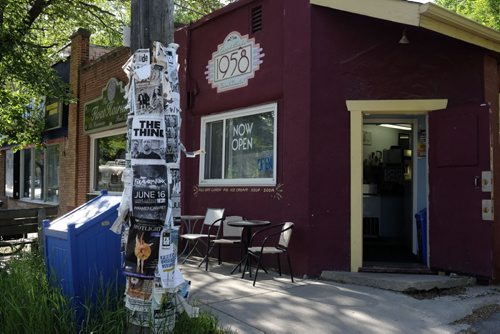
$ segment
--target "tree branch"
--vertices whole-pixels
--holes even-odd
[[[35,0],[32,6],[29,10],[25,22],[27,27],[23,30],[26,31],[31,27],[34,22],[40,15],[44,10],[52,4],[53,0]]]
[[[83,1],[78,1],[78,3],[81,7],[83,11],[84,10],[99,21],[103,27],[110,30],[115,31],[112,26],[109,25],[103,18],[103,16],[110,16],[114,18],[115,16],[114,14],[95,5],[87,3]]]
[[[87,7],[87,11],[95,14],[94,12],[99,12],[106,15],[115,16],[114,14],[97,6],[93,4],[88,3],[83,1],[78,1],[79,4],[83,7]],[[98,15],[94,15],[96,16]]]

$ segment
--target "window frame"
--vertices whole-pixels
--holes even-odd
[[[119,128],[102,132],[89,134],[90,140],[90,154],[89,165],[90,163],[89,170],[89,193],[94,194],[99,194],[102,190],[95,190],[94,188],[96,173],[95,169],[96,149],[96,140],[101,138],[114,136],[118,135],[125,134],[126,138],[126,145],[128,145],[127,132],[127,128]],[[108,191],[109,194],[120,194],[124,191]]]
[[[200,148],[206,151],[206,124],[217,121],[223,121],[222,156],[222,179],[205,179],[204,175],[205,171],[205,158],[204,154],[200,159],[199,172],[199,186],[203,187],[216,186],[276,186],[277,182],[277,143],[278,104],[275,102],[267,104],[237,109],[221,113],[201,117],[200,142]],[[273,175],[269,178],[241,178],[225,179],[225,154],[226,132],[226,121],[229,119],[265,113],[274,112],[273,133]]]

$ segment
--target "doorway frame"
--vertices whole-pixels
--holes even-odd
[[[350,258],[351,272],[357,272],[363,263],[363,243],[362,220],[363,212],[362,208],[363,202],[362,192],[363,172],[363,115],[394,115],[396,119],[398,115],[426,115],[430,111],[446,109],[448,101],[447,99],[417,99],[413,100],[346,100],[346,105],[347,109],[350,113],[350,162],[351,160],[350,172]]]

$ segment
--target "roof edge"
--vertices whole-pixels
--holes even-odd
[[[483,25],[432,3],[423,4],[401,0],[378,0],[375,5],[373,1],[369,0],[310,0],[310,4],[334,9],[412,26],[421,27],[441,34],[456,39],[490,50],[500,53],[500,32]]]
[[[450,37],[464,41],[500,53],[500,32],[490,28],[432,3],[427,3],[420,6],[420,26],[427,29],[432,30]]]
[[[420,4],[393,0],[377,1],[375,6],[374,1],[333,0],[310,0],[310,4],[326,7],[343,11],[371,17],[414,26],[419,26],[419,8]]]

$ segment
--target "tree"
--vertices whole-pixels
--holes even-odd
[[[88,0],[84,1],[48,0],[0,0],[0,145],[8,144],[18,149],[28,144],[40,144],[42,131],[44,126],[44,113],[39,104],[45,96],[68,102],[72,99],[67,86],[57,75],[51,66],[61,59],[59,53],[66,44],[70,35],[80,26],[94,33],[94,42],[107,45],[119,45],[121,41],[121,26],[128,24],[129,3],[125,1]]]
[[[67,103],[73,99],[69,91],[68,85],[61,81],[51,66],[61,59],[61,51],[68,42],[68,38],[79,28],[84,28],[92,32],[91,43],[106,46],[120,46],[122,41],[122,27],[130,24],[130,0],[0,0],[0,147],[9,143],[15,150],[30,144],[40,144],[42,140],[41,136],[44,126],[44,112],[40,104],[44,96]],[[175,0],[175,22],[182,24],[189,23],[235,0]]]
[[[477,22],[494,29],[500,30],[500,0],[435,0],[435,3],[441,6],[471,19]]]
[[[210,0],[174,0],[175,10],[175,24],[187,24],[200,18],[220,8],[226,4],[235,0],[228,1]]]

